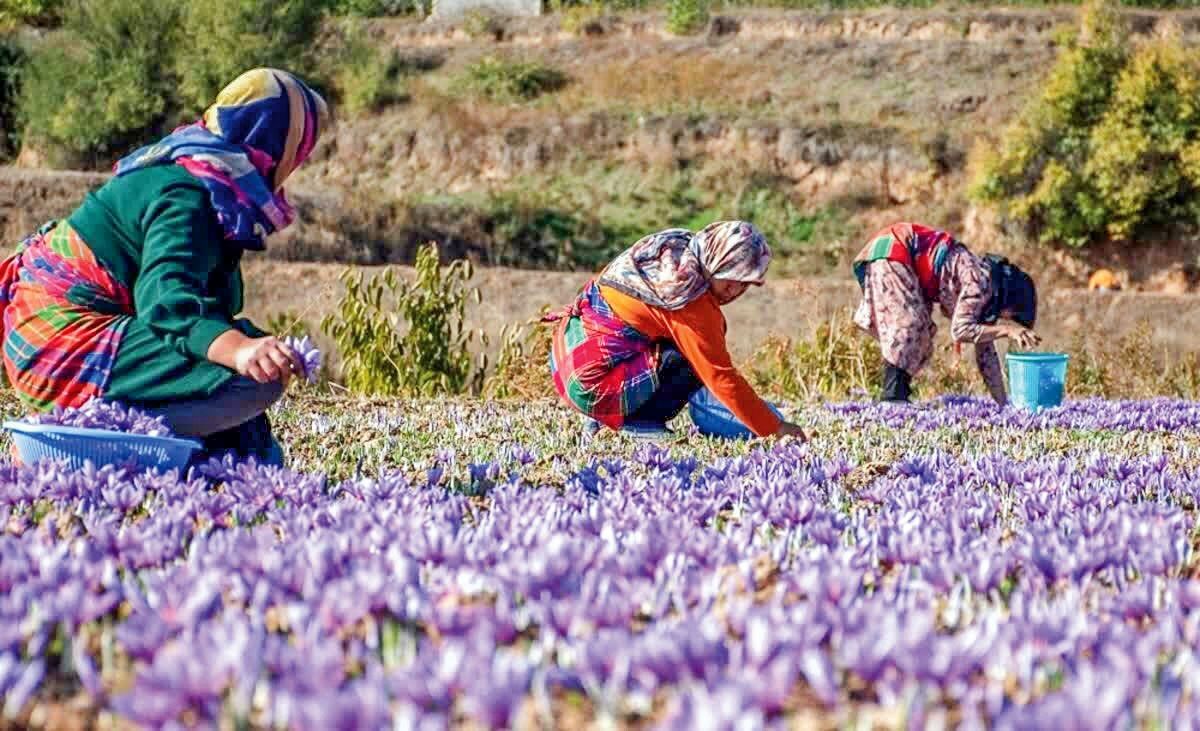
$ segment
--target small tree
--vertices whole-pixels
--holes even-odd
[[[998,147],[981,139],[974,154],[977,171],[969,194],[977,200],[995,205],[1004,213],[1026,224],[1044,240],[1056,240],[1072,245],[1084,245],[1104,223],[1107,215],[1099,194],[1085,175],[1085,167],[1091,156],[1091,132],[1107,111],[1117,77],[1128,59],[1127,34],[1114,7],[1102,2],[1088,5],[1083,12],[1081,33],[1067,41],[1041,92],[1003,133]]]
[[[670,0],[667,9],[667,29],[672,33],[678,35],[688,35],[697,33],[706,27],[710,19],[707,0]]]
[[[335,312],[324,319],[321,326],[334,340],[342,359],[343,376],[347,387],[356,392],[374,395],[417,395],[426,396],[481,391],[486,368],[486,358],[473,359],[470,350],[475,335],[465,328],[465,311],[469,297],[479,302],[479,290],[466,286],[473,273],[469,262],[460,259],[443,268],[436,244],[430,243],[417,253],[414,281],[402,279],[391,266],[378,276],[368,279],[364,273],[348,269],[341,278],[347,289]]]
[[[1140,49],[1118,80],[1108,109],[1092,135],[1093,154],[1085,170],[1105,202],[1107,212],[1106,233],[1117,240],[1129,238],[1142,226],[1169,226],[1182,221],[1200,221],[1200,178],[1191,164],[1200,143],[1200,66],[1192,50],[1186,50],[1176,41],[1157,41]]]
[[[70,3],[65,10],[63,33],[34,52],[24,75],[21,93],[21,114],[28,136],[53,143],[73,155],[111,161],[112,154],[130,146],[163,123],[171,111],[175,79],[162,68],[172,57],[180,19],[179,5],[171,0],[92,0]]]
[[[1175,38],[1143,43],[1131,50],[1126,31],[1113,5],[1091,4],[1083,14],[1082,32],[1068,43],[1040,94],[1003,135],[997,152],[982,141],[976,151],[977,173],[970,193],[976,200],[995,205],[1002,213],[1027,226],[1041,240],[1080,246],[1101,238],[1128,240],[1151,230],[1200,223],[1200,61]]]

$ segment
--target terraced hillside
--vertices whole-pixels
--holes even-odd
[[[1075,8],[815,12],[749,11],[713,18],[705,34],[673,37],[658,14],[584,18],[556,15],[531,20],[451,25],[387,19],[368,21],[372,43],[394,55],[391,66],[401,93],[375,113],[341,116],[336,134],[294,184],[304,222],[274,244],[273,255],[292,260],[380,263],[409,261],[416,245],[436,238],[447,254],[520,267],[589,269],[609,252],[648,230],[738,215],[764,222],[782,255],[775,275],[837,274],[867,229],[900,217],[938,222],[982,246],[1007,249],[1014,245],[964,200],[965,170],[971,145],[986,144],[1019,109],[1054,60],[1061,31],[1077,23]],[[0,215],[10,240],[49,215],[61,214],[96,177],[23,174],[9,178],[0,195]],[[1179,32],[1191,44],[1200,32],[1200,12],[1128,13],[1137,35]],[[1139,281],[1192,254],[1188,241],[1124,262]],[[1058,282],[1078,284],[1093,263],[1111,258],[1109,250],[1082,262],[1059,255],[1052,264]],[[37,167],[37,154],[27,150],[20,164]]]

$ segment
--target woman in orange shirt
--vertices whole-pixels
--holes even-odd
[[[559,321],[552,344],[551,369],[556,390],[566,402],[589,418],[589,429],[598,424],[640,436],[667,436],[666,422],[677,416],[694,393],[704,386],[757,436],[792,435],[804,438],[803,430],[778,418],[733,366],[725,341],[726,322],[719,308],[739,298],[751,285],[762,285],[771,255],[765,237],[751,224],[740,221],[715,222],[697,233],[673,228],[643,238],[620,255],[586,286],[571,307],[546,319]]]

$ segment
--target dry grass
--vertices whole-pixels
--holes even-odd
[[[1191,352],[1191,335],[1200,316],[1200,297],[1101,293],[1060,290],[1045,293],[1046,308],[1039,328],[1048,349],[1072,353],[1067,392],[1074,396],[1097,395],[1132,397],[1171,395],[1200,398],[1200,360]],[[853,280],[811,279],[770,281],[727,308],[731,350],[757,385],[773,396],[806,399],[858,397],[877,386],[881,368],[876,344],[849,324],[849,314],[859,295]],[[487,351],[496,365],[507,334],[513,334],[507,360],[502,367],[509,382],[508,392],[499,395],[528,398],[547,393],[546,361],[548,329],[534,323],[545,308],[567,305],[587,279],[587,273],[562,273],[480,268],[470,284],[481,289],[482,302],[468,311],[467,326],[490,335]],[[246,270],[250,315],[262,324],[288,311],[302,321],[295,331],[316,334],[312,325],[333,309],[342,291],[336,277],[343,267],[250,261]],[[916,382],[921,397],[944,393],[984,393],[969,345],[957,356],[943,331],[931,368]],[[328,340],[317,334],[318,341],[327,348]]]
[[[1107,293],[1057,289],[1043,291],[1043,311],[1038,328],[1049,349],[1070,349],[1079,336],[1099,348],[1137,330],[1144,320],[1150,323],[1149,340],[1158,356],[1162,351],[1179,356],[1193,351],[1193,333],[1200,329],[1200,296],[1177,296],[1131,293]],[[843,324],[860,297],[857,285],[848,272],[835,278],[772,279],[726,308],[731,348],[736,358],[746,359],[771,336],[806,338],[819,326],[837,317]],[[586,272],[550,272],[478,267],[470,284],[481,289],[482,302],[468,312],[468,327],[486,331],[498,348],[502,327],[523,324],[538,316],[543,307],[567,305],[591,275]],[[301,319],[316,323],[333,309],[343,290],[337,280],[343,265],[284,263],[248,256],[245,266],[248,314],[259,323],[283,313],[308,313]],[[944,347],[949,340],[943,331],[938,340]],[[971,368],[969,347],[963,352]]]
[[[590,72],[580,74],[576,83],[559,95],[558,103],[565,107],[598,107],[615,103],[638,109],[656,109],[664,111],[705,107],[709,111],[733,103],[753,106],[755,94],[761,94],[770,80],[771,70],[748,59],[728,59],[715,56],[699,48],[679,53],[668,49],[661,49],[592,67]]]

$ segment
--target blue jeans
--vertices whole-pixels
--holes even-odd
[[[255,457],[259,463],[283,466],[283,450],[272,434],[266,410],[283,396],[284,386],[278,382],[263,384],[239,375],[227,383],[207,398],[173,403],[145,410],[151,415],[164,417],[174,433],[182,437],[199,439],[204,445],[201,459],[231,451],[240,457]]]
[[[687,404],[692,395],[701,389],[703,385],[686,359],[674,347],[667,347],[661,353],[658,369],[659,387],[648,400],[627,417],[626,423],[637,426],[653,426],[660,427],[678,415]]]

